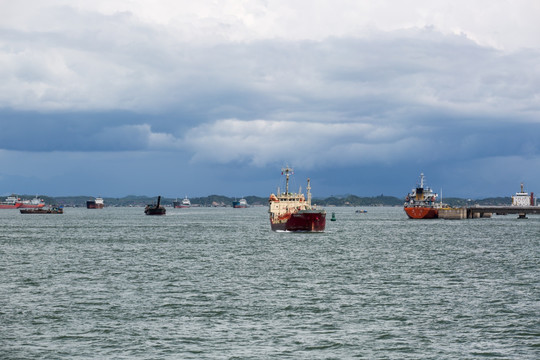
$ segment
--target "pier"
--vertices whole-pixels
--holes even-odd
[[[513,214],[517,214],[519,218],[526,218],[526,214],[540,214],[540,206],[480,206],[476,205],[471,207],[451,208],[447,208],[439,209],[438,213],[438,217],[442,219],[455,219],[488,218],[492,216],[492,214],[502,215]]]

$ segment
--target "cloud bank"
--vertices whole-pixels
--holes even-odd
[[[348,171],[364,167],[398,167],[408,163],[415,167],[446,163],[458,172],[467,162],[515,159],[536,163],[539,157],[540,97],[540,48],[537,44],[540,27],[535,20],[540,13],[540,5],[533,1],[489,2],[442,1],[437,3],[419,0],[409,3],[358,1],[236,1],[187,3],[172,1],[96,1],[23,1],[0,5],[0,148],[8,152],[61,153],[105,153],[176,154],[188,166],[243,164],[253,168],[279,167],[288,161],[316,171],[332,165]]]

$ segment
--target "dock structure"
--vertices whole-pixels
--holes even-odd
[[[484,218],[488,218],[492,216],[492,214],[502,215],[513,214],[517,214],[519,218],[526,218],[527,214],[540,214],[540,206],[480,206],[476,205],[471,207],[451,208],[441,208],[438,212],[438,217],[442,219],[452,219],[457,220],[461,219]]]
[[[467,212],[471,214],[471,217],[473,217],[477,214],[479,214],[481,218],[483,214],[494,214],[501,215],[514,214],[518,214],[518,218],[525,218],[527,214],[540,214],[540,206],[472,206],[467,209]]]

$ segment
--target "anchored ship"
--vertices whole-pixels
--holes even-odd
[[[290,167],[282,168],[282,175],[286,174],[286,186],[285,193],[280,193],[279,187],[276,195],[272,193],[269,198],[269,209],[271,228],[274,231],[290,231],[313,232],[321,232],[325,230],[326,220],[326,211],[322,209],[317,208],[311,204],[310,179],[307,180],[307,201],[301,191],[294,193],[289,193],[289,178],[293,171]]]
[[[42,208],[21,209],[19,210],[21,214],[63,214],[63,207],[61,206],[52,206],[54,207],[46,208],[48,209]]]
[[[104,203],[103,199],[98,197],[94,200],[89,200],[86,202],[87,208],[88,209],[101,209],[104,207]]]
[[[404,210],[410,219],[427,219],[438,218],[438,210],[442,207],[442,203],[436,203],[438,194],[434,193],[431,188],[424,186],[424,174],[420,173],[420,182],[405,198]]]
[[[516,193],[512,198],[512,206],[535,206],[535,201],[534,194],[532,191],[530,195],[528,193],[524,191],[524,185],[525,184],[521,183],[521,191]]]
[[[158,196],[157,203],[157,204],[153,205],[155,204],[148,205],[146,206],[144,211],[146,215],[166,215],[166,208],[160,205],[161,201],[161,196]]]
[[[176,208],[189,208],[191,207],[191,203],[187,196],[181,201],[179,201],[177,200],[173,202],[173,207]]]
[[[12,196],[8,196],[5,200],[0,202],[0,209],[15,209],[20,207],[22,203],[18,197],[14,195],[10,195]]]
[[[243,198],[239,200],[234,200],[233,203],[233,208],[247,208],[248,206],[246,199]]]
[[[46,205],[45,204],[44,200],[39,198],[37,196],[33,199],[29,200],[23,200],[20,205],[19,208],[32,209],[39,209],[44,207]]]

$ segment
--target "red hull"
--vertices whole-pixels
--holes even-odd
[[[409,218],[414,219],[429,219],[438,218],[438,209],[431,207],[404,207],[404,209]]]
[[[325,230],[326,220],[326,213],[318,211],[302,211],[294,214],[290,214],[290,217],[285,221],[277,223],[271,223],[271,229],[274,231],[282,231],[305,232],[322,232]]]
[[[20,207],[21,203],[18,203],[11,205],[12,204],[8,205],[4,204],[0,204],[0,209],[16,209]]]
[[[174,208],[190,208],[190,206],[187,206],[178,205],[174,206]]]

